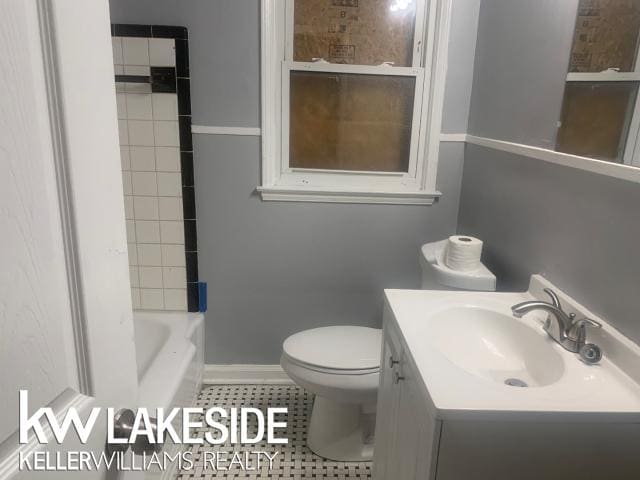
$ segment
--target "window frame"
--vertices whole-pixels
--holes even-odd
[[[327,62],[293,62],[293,0],[261,0],[261,29],[262,159],[261,185],[257,189],[265,200],[355,203],[431,204],[441,195],[436,188],[436,181],[448,46],[451,0],[417,0],[412,65],[407,67],[332,64]],[[409,167],[408,173],[289,168],[289,74],[291,70],[365,74],[409,76],[416,78]]]
[[[640,167],[640,35],[636,46],[636,54],[633,71],[621,72],[611,69],[600,72],[568,72],[565,83],[590,82],[604,83],[617,82],[631,82],[636,84],[638,89],[631,114],[624,151],[620,162],[610,162],[629,166]]]

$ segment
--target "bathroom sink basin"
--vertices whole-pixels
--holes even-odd
[[[385,320],[396,324],[436,411],[443,418],[503,419],[505,415],[515,415],[519,418],[542,415],[552,421],[554,416],[565,419],[568,413],[581,419],[640,422],[640,348],[609,325],[539,276],[533,276],[529,292],[518,293],[410,290],[386,290]],[[566,310],[601,322],[603,329],[589,330],[587,341],[598,344],[605,355],[599,364],[592,365],[584,364],[576,354],[565,350],[542,329],[548,314],[537,309],[518,319],[512,315],[511,306],[524,301],[549,298],[542,292],[543,288],[552,288],[557,291]]]
[[[552,341],[536,333],[533,327],[514,320],[514,318],[492,310],[470,306],[448,308],[434,314],[425,331],[429,344],[440,352],[450,361],[458,367],[473,375],[492,381],[513,386],[527,387],[537,387],[556,383],[564,374],[564,363],[562,357],[555,349]]]

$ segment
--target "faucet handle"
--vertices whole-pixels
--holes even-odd
[[[594,328],[598,328],[596,329],[602,328],[602,324],[592,319],[586,318],[587,317],[574,321],[572,325],[572,329],[574,328],[576,329],[584,326],[588,326]]]
[[[551,298],[551,303],[556,307],[559,309],[562,309],[560,301],[557,295],[552,289],[548,288],[544,288],[544,292]]]
[[[602,324],[596,321],[585,317],[578,320],[573,321],[567,333],[567,337],[573,341],[575,341],[577,345],[577,348],[579,348],[586,343],[586,328],[587,326],[595,328],[602,328]]]

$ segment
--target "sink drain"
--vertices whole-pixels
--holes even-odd
[[[528,387],[527,383],[520,379],[514,378],[508,378],[503,382],[507,385],[515,387]]]

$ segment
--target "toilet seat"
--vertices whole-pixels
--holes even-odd
[[[380,369],[376,367],[369,369],[336,369],[311,365],[292,358],[285,353],[282,354],[281,362],[285,362],[289,364],[294,365],[300,368],[328,375],[352,375],[356,376],[359,375],[378,374]]]
[[[330,326],[303,331],[293,335],[286,339],[283,345],[283,356],[288,362],[319,372],[338,375],[361,375],[379,372],[381,345],[381,330],[367,327],[349,326]]]

